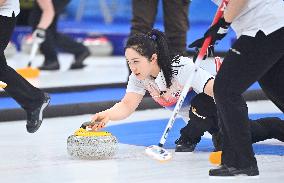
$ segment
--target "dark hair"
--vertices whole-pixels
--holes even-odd
[[[169,50],[167,41],[166,37],[164,33],[158,30],[154,29],[152,29],[149,33],[145,34],[137,34],[129,37],[126,44],[125,49],[130,48],[134,49],[136,51],[141,55],[149,59],[150,60],[153,54],[157,53],[158,64],[162,71],[163,71],[166,82],[168,89],[171,85],[172,73],[171,58],[169,54]]]

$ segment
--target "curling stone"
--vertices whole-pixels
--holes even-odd
[[[93,56],[108,56],[112,54],[113,48],[113,47],[110,41],[105,37],[99,37],[97,38],[87,38],[83,40],[83,44],[88,47],[90,51]]]
[[[17,53],[17,49],[14,43],[10,42],[9,42],[5,50],[4,51],[6,58],[12,57],[13,56]]]
[[[118,146],[118,142],[115,136],[108,132],[100,131],[97,132],[89,131],[86,124],[90,123],[88,121],[87,123],[83,123],[81,127],[72,135],[68,137],[67,142],[67,151],[69,155],[75,158],[80,159],[108,159],[114,156],[117,150]]]

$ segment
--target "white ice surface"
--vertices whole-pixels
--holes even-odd
[[[284,157],[267,155],[256,156],[260,171],[260,176],[257,178],[239,177],[227,179],[216,179],[208,176],[208,170],[213,167],[208,160],[209,154],[204,152],[192,153],[175,153],[172,160],[162,163],[152,159],[144,154],[145,147],[123,144],[119,144],[119,149],[116,155],[112,159],[95,161],[85,160],[74,160],[67,154],[66,147],[66,140],[82,122],[89,119],[91,115],[83,115],[70,117],[45,119],[44,122],[38,132],[34,134],[28,134],[25,130],[25,122],[23,121],[0,123],[0,127],[1,131],[0,136],[0,172],[1,182],[16,183],[86,183],[90,182],[115,183],[124,183],[128,182],[135,183],[171,183],[175,182],[180,183],[196,182],[200,183],[211,182],[261,182],[266,183],[283,182],[284,176]],[[135,122],[135,118],[141,120],[140,116],[146,116],[145,121],[150,116],[158,112],[162,118],[169,114],[162,110],[146,110],[148,111],[138,112],[123,122]],[[117,125],[122,123],[122,121],[116,123],[113,122],[108,125]]]

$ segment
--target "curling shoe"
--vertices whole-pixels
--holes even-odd
[[[176,146],[175,151],[176,152],[192,152],[194,151],[197,144],[192,143],[185,138],[181,137],[175,141]]]
[[[27,121],[26,128],[29,133],[33,133],[37,131],[40,127],[42,123],[43,117],[43,112],[48,105],[50,101],[50,98],[48,94],[46,93],[44,93],[44,97],[42,102],[41,105],[32,111],[27,111]]]
[[[70,67],[71,70],[77,69],[81,69],[85,67],[86,65],[83,63],[86,58],[90,56],[91,53],[90,53],[89,49],[86,49],[85,51],[80,54],[75,56],[75,61]]]
[[[54,62],[46,64],[43,65],[39,67],[39,70],[45,70],[50,71],[59,70],[60,69],[60,65],[59,65],[58,61],[54,61]]]
[[[247,168],[238,169],[233,167],[227,167],[226,165],[222,165],[215,169],[210,169],[209,172],[209,176],[224,176],[222,177],[229,176],[237,176],[241,175],[250,176],[257,176],[259,175],[259,171],[257,166],[251,166]]]

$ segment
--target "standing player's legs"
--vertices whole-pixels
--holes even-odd
[[[280,46],[280,43],[277,37],[270,38],[259,31],[255,37],[241,36],[235,43],[226,56],[220,69],[216,77],[214,87],[214,93],[216,104],[220,119],[222,130],[225,133],[224,148],[222,156],[222,163],[227,166],[236,168],[238,170],[247,170],[252,172],[244,172],[250,175],[258,174],[257,169],[257,164],[251,144],[251,134],[249,128],[249,123],[247,106],[241,94],[252,84],[259,79],[276,63],[279,58],[280,53],[276,53],[271,57],[268,58],[266,54],[270,54],[275,46]],[[211,175],[215,175],[216,171],[211,171]]]
[[[15,25],[16,19],[15,17],[8,17],[0,16],[0,27],[5,27],[5,29],[0,28],[0,80],[6,83],[7,87],[5,89],[6,92],[12,97],[26,110],[30,110],[38,106],[38,99],[44,98],[43,97],[43,93],[38,89],[34,87],[22,77],[13,69],[9,66],[7,64],[6,59],[4,55],[4,51],[9,41]]]
[[[150,31],[153,27],[155,20],[157,12],[158,0],[142,0],[144,1],[138,0],[132,0],[132,14],[131,27],[131,31],[130,35],[136,34],[139,33],[146,33]]]
[[[171,55],[180,54],[184,54],[186,50],[187,32],[189,28],[189,19],[188,21],[189,10],[190,0],[163,0],[164,25],[165,29],[165,33],[168,39],[169,43],[169,50],[171,51]]]
[[[0,80],[7,84],[5,91],[14,99],[20,104],[20,106],[26,110],[28,119],[27,124],[27,130],[32,133],[36,131],[40,127],[42,119],[39,113],[42,113],[45,108],[49,102],[49,96],[37,88],[33,86],[28,82],[13,69],[7,65],[6,59],[4,55],[4,51],[9,41],[15,25],[16,19],[15,17],[8,17],[0,16],[0,27],[5,27],[5,29],[0,29]]]
[[[259,79],[259,83],[262,89],[268,98],[284,113],[284,79],[283,81],[284,75],[284,27],[275,34],[269,35],[275,39],[279,39],[279,42],[274,43],[281,43],[270,53],[265,55],[269,58],[279,57],[277,63],[273,65],[267,73]],[[260,140],[265,140],[265,138],[274,138],[284,142],[284,121],[278,118],[265,118],[261,119],[255,121],[251,127],[252,130],[253,142],[256,142]]]
[[[221,67],[216,77],[214,85],[214,95],[220,121],[220,126],[224,139],[223,143],[222,164],[230,167],[241,168],[245,168],[256,164],[253,151],[251,145],[251,138],[249,128],[249,122],[247,108],[246,104],[241,94],[254,82],[254,80],[247,82],[246,79],[249,76],[250,72],[241,69],[246,67],[248,57],[242,49],[246,43],[251,45],[252,39],[245,37],[240,37],[233,46],[233,49],[242,53],[240,54],[230,51],[225,58]],[[238,157],[240,153],[242,156]],[[241,63],[242,60],[245,63]],[[246,82],[242,82],[243,79]]]
[[[268,73],[265,74],[259,81],[259,83],[262,89],[268,98],[284,113],[284,66],[284,45],[283,48],[283,57],[279,59],[279,60]],[[284,34],[283,36],[283,43],[284,41]]]

